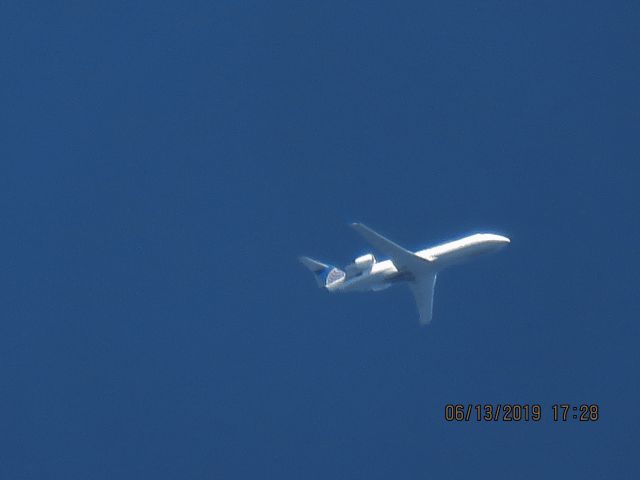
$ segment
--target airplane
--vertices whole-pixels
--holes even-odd
[[[444,269],[477,256],[498,251],[510,243],[510,239],[504,236],[488,233],[479,233],[415,252],[411,252],[383,236],[361,223],[352,223],[351,227],[377,250],[390,259],[378,262],[374,255],[370,253],[357,257],[354,262],[341,269],[304,256],[299,257],[300,262],[315,275],[318,286],[331,292],[376,291],[385,289],[396,283],[407,283],[414,296],[418,308],[420,324],[427,325],[432,321],[434,289],[438,273]]]

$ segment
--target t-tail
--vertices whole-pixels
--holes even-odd
[[[299,259],[303,265],[313,273],[316,279],[318,286],[322,288],[326,288],[330,290],[343,281],[346,275],[345,272],[331,265],[325,264],[305,256],[301,256]]]

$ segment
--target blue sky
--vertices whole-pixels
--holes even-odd
[[[0,323],[0,476],[13,479],[204,478],[534,478],[562,475],[585,478],[637,478],[639,437],[638,258],[639,42],[640,8],[633,2],[485,2],[202,2],[16,3],[2,7],[2,159],[0,171],[3,319]],[[425,247],[469,232],[488,231],[509,235],[513,243],[498,255],[443,273],[437,283],[433,325],[420,329],[410,292],[400,286],[377,294],[333,296],[319,290],[295,257],[302,253],[341,265],[370,250],[346,225],[360,220],[409,248]],[[541,403],[545,417],[540,423],[446,423],[443,406],[454,403]],[[602,417],[598,423],[552,422],[552,403],[599,403]]]

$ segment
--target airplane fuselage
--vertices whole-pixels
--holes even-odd
[[[475,257],[500,250],[511,241],[507,238],[500,235],[483,233],[485,234],[476,234],[429,248],[415,252],[415,255],[429,261],[429,268],[434,274],[450,266],[464,262]],[[327,286],[327,290],[334,292],[365,291],[375,291],[385,289],[397,282],[414,280],[409,272],[400,272],[391,260],[385,260],[373,264],[369,270],[364,271],[358,275]]]
[[[358,233],[376,250],[387,256],[388,260],[377,262],[373,254],[369,253],[355,258],[352,264],[347,265],[344,270],[304,256],[298,257],[302,264],[314,274],[318,286],[332,292],[369,291],[382,290],[396,283],[406,283],[413,295],[418,309],[420,325],[426,325],[431,322],[433,314],[433,303],[436,280],[440,271],[450,266],[460,263],[477,256],[497,251],[511,242],[508,238],[500,235],[483,233],[473,235],[415,252],[410,251],[360,223],[352,223],[351,227]]]

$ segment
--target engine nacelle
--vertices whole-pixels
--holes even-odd
[[[354,260],[354,264],[358,269],[363,271],[370,270],[376,262],[376,260],[373,254],[367,254],[359,257]]]

